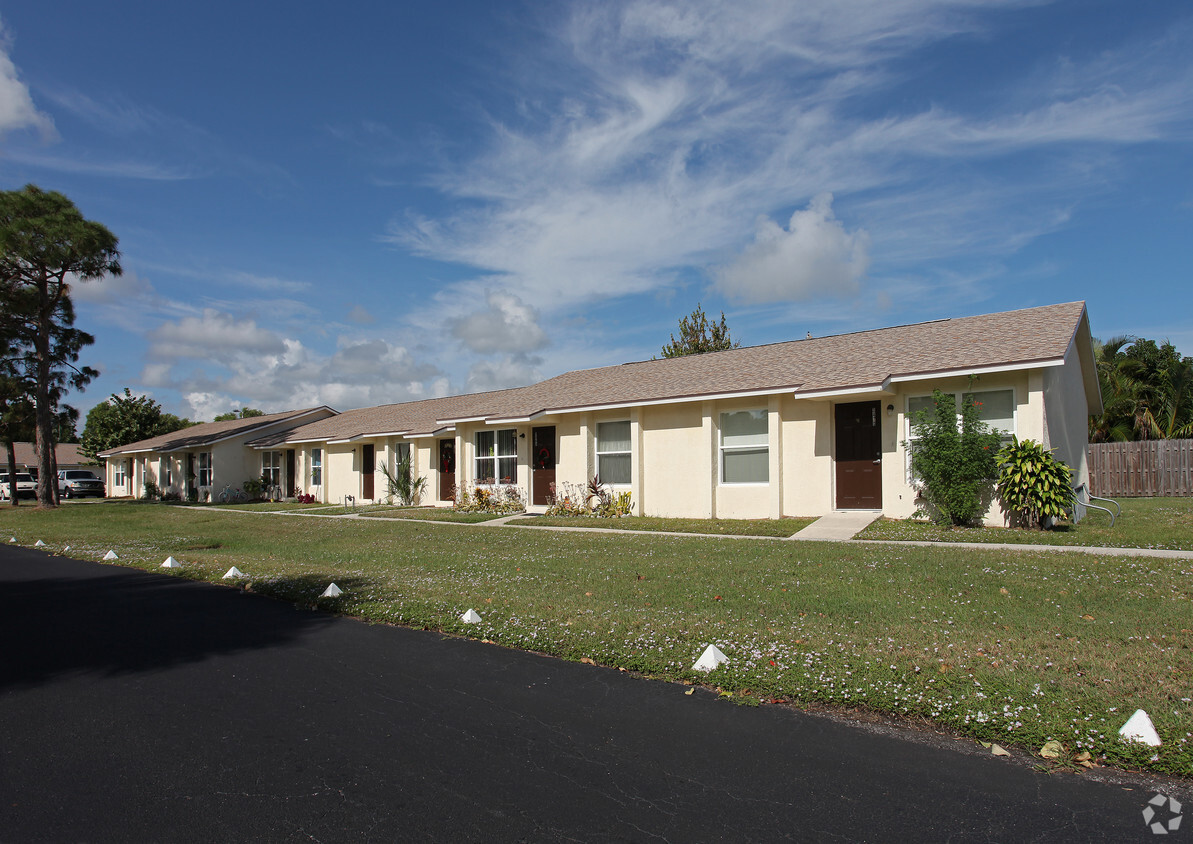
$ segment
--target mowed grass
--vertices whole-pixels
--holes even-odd
[[[744,519],[714,519],[710,520],[630,516],[619,518],[534,516],[520,520],[517,524],[533,526],[582,527],[600,528],[614,530],[660,531],[664,532],[752,536],[788,537],[815,521],[814,518],[793,518],[748,520]]]
[[[463,527],[377,518],[334,520],[109,502],[47,511],[2,508],[0,531],[27,546],[42,538],[52,550],[70,544],[72,556],[95,560],[113,548],[123,564],[155,571],[169,554],[186,564],[174,575],[217,582],[232,564],[246,573],[253,589],[298,604],[380,621],[448,631],[506,645],[640,671],[650,676],[716,685],[741,702],[783,700],[864,708],[933,721],[978,739],[1034,749],[1055,738],[1074,754],[1088,749],[1098,760],[1193,777],[1193,562],[1066,553],[736,540]],[[1165,744],[1156,750],[1120,743],[1116,731],[1137,707],[1149,711]],[[729,655],[730,663],[707,676],[689,668],[710,642]],[[331,580],[346,591],[338,600],[317,597]],[[484,622],[466,626],[458,618],[468,607],[477,610]]]
[[[1070,545],[1187,550],[1193,550],[1193,498],[1138,498],[1118,500],[1123,510],[1112,528],[1108,514],[1092,510],[1076,525],[1065,523],[1046,531],[993,527],[959,528],[941,527],[926,521],[880,519],[858,535],[857,539],[882,539],[957,542]]]

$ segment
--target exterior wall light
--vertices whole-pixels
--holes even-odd
[[[888,417],[892,417],[894,413],[894,404],[888,404],[886,408],[887,414]]]

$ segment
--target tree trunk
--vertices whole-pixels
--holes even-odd
[[[19,499],[16,493],[16,467],[15,446],[12,440],[7,440],[6,445],[8,464],[8,479],[10,495],[10,505],[14,507],[19,506]]]
[[[49,279],[44,276],[40,279],[39,292],[38,324],[34,339],[37,369],[34,388],[35,406],[35,450],[38,464],[37,497],[38,507],[53,508],[57,503],[57,486],[53,434],[53,415],[50,397],[50,383],[51,373],[50,344],[53,312],[57,298],[50,296]]]

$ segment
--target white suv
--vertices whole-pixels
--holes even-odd
[[[59,496],[69,498],[91,496],[104,497],[105,493],[104,483],[89,470],[58,470],[58,478]]]
[[[30,473],[16,473],[17,498],[36,498],[36,481]],[[0,500],[8,500],[11,496],[9,488],[10,475],[5,471],[0,476]]]

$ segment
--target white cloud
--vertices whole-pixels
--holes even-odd
[[[373,324],[376,320],[375,316],[368,308],[358,304],[351,308],[348,314],[348,319],[355,323],[363,325]]]
[[[507,353],[523,353],[536,350],[546,345],[549,339],[538,323],[539,314],[534,308],[527,305],[516,295],[503,292],[486,292],[486,308],[449,322],[453,336],[460,340],[470,349],[478,354]]]
[[[248,355],[277,355],[286,350],[282,339],[271,331],[261,328],[251,319],[239,320],[229,314],[205,308],[201,316],[189,316],[175,322],[162,324],[147,334],[152,343],[149,353],[150,358],[163,359],[191,358],[226,363]]]
[[[688,269],[724,263],[734,253],[766,272],[744,287],[744,302],[855,291],[870,258],[884,262],[880,279],[897,274],[902,255],[933,258],[936,245],[988,265],[1063,224],[1074,205],[1116,176],[1115,152],[1129,145],[1189,135],[1193,88],[1190,61],[1174,37],[1102,51],[1094,58],[1009,70],[978,97],[935,103],[898,97],[876,112],[872,104],[905,82],[913,53],[946,40],[995,36],[1007,13],[1035,0],[865,0],[802,2],[763,0],[741,3],[630,1],[568,7],[571,15],[554,29],[556,52],[520,58],[508,113],[489,112],[490,142],[479,155],[449,162],[431,181],[446,196],[460,201],[456,212],[430,218],[411,211],[394,219],[388,237],[416,253],[477,268],[508,294],[534,306],[543,320],[586,303],[667,289]],[[811,207],[787,229],[751,223],[784,208],[802,207],[829,190],[851,230]],[[477,281],[447,287],[416,320],[424,324],[476,293]],[[927,229],[903,225],[897,197],[928,195],[933,200]],[[1065,165],[1074,150],[1105,153],[1095,178],[1080,179]],[[1160,79],[1138,57],[1160,49],[1174,74]],[[981,164],[997,161],[1002,189],[980,183]],[[975,213],[972,194],[995,200]],[[797,260],[795,275],[782,275],[790,260]]]
[[[16,130],[30,128],[38,130],[45,139],[52,139],[55,135],[54,124],[50,117],[35,106],[27,85],[20,79],[20,75],[9,55],[9,43],[0,24],[0,135]]]
[[[141,372],[141,381],[156,388],[172,388],[183,395],[194,418],[203,419],[233,407],[248,405],[271,412],[323,404],[342,409],[448,394],[448,384],[437,365],[419,360],[406,348],[378,338],[340,337],[332,354],[321,353],[298,340],[261,328],[255,321],[209,308],[200,315],[162,324],[149,333],[151,361]]]
[[[497,360],[484,360],[474,364],[469,373],[467,384],[467,392],[487,391],[522,386],[542,380],[544,376],[540,368],[543,362],[542,358],[521,354],[505,356]]]
[[[730,299],[747,304],[806,300],[819,297],[848,297],[856,294],[869,264],[869,237],[865,231],[848,232],[833,215],[831,193],[814,197],[807,209],[795,211],[786,230],[766,217],[758,218],[755,239],[735,261],[717,272],[717,287]]]
[[[81,280],[73,276],[70,281],[70,295],[74,302],[100,306],[133,303],[143,304],[144,300],[156,298],[156,292],[149,280],[129,269],[118,276],[107,275],[99,279]]]

